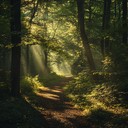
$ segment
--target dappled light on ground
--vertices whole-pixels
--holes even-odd
[[[36,102],[39,107],[44,109],[39,109],[39,110],[48,122],[48,128],[117,128],[115,127],[122,128],[127,128],[128,124],[127,118],[123,112],[120,112],[120,114],[118,110],[116,110],[108,108],[104,105],[99,102],[95,101],[92,99],[89,101],[92,105],[84,110],[84,112],[81,110],[77,108],[65,97],[62,87],[65,86],[66,82],[62,81],[61,82],[54,85],[54,84],[49,87],[40,87],[37,93],[36,94],[38,102]]]
[[[5,97],[6,92],[2,94],[1,92],[0,95],[0,128],[6,128],[15,127],[28,128],[26,127],[35,128],[128,128],[128,117],[126,113],[120,112],[119,114],[118,110],[112,111],[110,111],[110,108],[106,108],[105,105],[102,104],[90,98],[87,104],[87,101],[86,103],[87,108],[84,111],[77,107],[74,107],[74,104],[65,96],[63,88],[72,78],[63,78],[63,81],[61,81],[57,83],[53,83],[49,86],[45,87],[40,85],[36,87],[36,90],[32,92],[28,91],[28,92],[24,94],[23,98],[19,99]],[[39,77],[34,77],[33,79],[29,77],[29,78],[26,79],[33,84],[37,84],[38,78]],[[3,95],[5,98],[3,100]]]
[[[39,90],[40,93],[37,93],[37,95],[42,96],[44,98],[46,98],[54,100],[59,100],[59,95],[58,97],[57,93],[61,93],[61,91],[57,90],[53,90],[55,89],[51,90],[48,88],[44,87],[40,87]]]
[[[75,123],[77,120],[77,122],[80,126],[78,128],[81,126],[82,128],[83,123],[79,124],[78,116],[83,116],[81,111],[76,108],[74,108],[70,101],[64,96],[63,91],[61,88],[61,84],[63,84],[64,83],[60,83],[60,85],[49,87],[51,88],[45,87],[40,87],[38,92],[36,93],[38,97],[43,102],[40,104],[40,108],[42,106],[44,109],[40,111],[44,116],[46,120],[47,120],[49,124],[49,128],[77,128],[74,124],[74,123],[69,120],[75,120]]]

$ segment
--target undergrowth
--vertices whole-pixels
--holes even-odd
[[[35,96],[35,91],[36,91],[38,86],[41,86],[41,84],[38,80],[38,78],[36,75],[34,78],[30,77],[26,77],[22,79],[21,84],[21,90],[23,95],[19,98],[14,98],[10,96],[10,93],[9,86],[4,84],[5,83],[0,83],[0,119],[0,128],[39,128],[46,125],[42,121],[43,119],[45,123],[45,120],[35,107],[33,105],[31,100],[27,100],[26,101],[26,97],[28,97],[31,99]]]
[[[120,128],[128,128],[128,121],[127,123],[128,117],[128,105],[126,104],[125,103],[122,93],[126,93],[127,92],[122,92],[122,90],[118,88],[121,86],[120,84],[108,81],[108,77],[110,77],[106,75],[101,77],[107,77],[105,82],[97,81],[93,80],[93,74],[90,73],[86,71],[82,71],[84,72],[79,73],[73,80],[68,83],[66,87],[64,87],[65,91],[65,92],[70,99],[71,99],[75,106],[80,108],[84,111],[84,115],[89,118],[91,118],[92,121],[96,121],[97,120],[101,122],[103,120],[105,120],[107,122],[108,118],[112,118],[113,119],[112,123],[110,120],[109,123],[110,126],[104,122],[99,124],[94,123],[95,127],[98,128],[102,127],[107,128],[116,128],[117,126]],[[123,123],[119,127],[119,120]],[[110,112],[110,116],[107,117],[107,114],[108,116]],[[100,119],[97,118],[99,117]]]
[[[58,75],[55,73],[51,73],[45,76],[42,76],[40,79],[40,80],[43,84],[45,86],[52,86],[54,83],[54,85],[62,81],[64,81],[62,80],[66,77]]]
[[[43,86],[43,85],[39,80],[39,76],[37,75],[33,77],[31,76],[24,76],[26,77],[22,78],[21,83],[21,91],[24,95],[25,94],[28,93],[26,94],[31,93],[37,91],[39,87]]]
[[[14,98],[10,96],[10,90],[9,85],[7,85],[3,82],[0,83],[0,128],[38,128],[47,127],[47,122],[40,112],[43,108],[44,109],[42,106],[43,103],[41,101],[42,99],[37,95],[39,88],[45,86],[49,86],[56,83],[61,81],[63,77],[58,76],[55,74],[50,74],[46,76],[48,77],[39,78],[39,76],[37,75],[33,77],[31,76],[26,76],[21,79],[21,94],[22,94],[20,98]]]

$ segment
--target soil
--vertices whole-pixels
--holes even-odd
[[[85,128],[86,124],[87,125],[85,121],[83,114],[82,116],[82,111],[79,109],[74,107],[73,105],[64,94],[63,91],[62,86],[64,86],[68,80],[65,80],[65,81],[57,83],[57,84],[52,86],[48,88],[49,87],[41,87],[39,88],[39,92],[36,94],[41,98],[40,102],[42,102],[42,105],[40,105],[40,111],[44,117],[47,123],[47,128]]]

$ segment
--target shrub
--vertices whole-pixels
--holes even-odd
[[[42,86],[42,84],[39,80],[39,79],[38,75],[34,76],[36,77],[26,76],[21,80],[21,91],[24,93],[29,93],[37,90],[38,88],[38,87]]]

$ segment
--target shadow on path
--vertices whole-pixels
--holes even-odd
[[[4,97],[0,99],[0,128],[49,128],[47,127],[48,125],[46,119],[44,118],[42,114],[33,107],[23,98],[22,97],[17,99],[12,98],[11,99],[9,95],[7,96],[6,94],[6,98]]]
[[[47,122],[48,128],[118,128],[128,128],[128,119],[125,118],[124,120],[123,115],[117,115],[102,109],[98,108],[94,110],[89,114],[85,116],[81,110],[74,107],[71,102],[67,99],[63,92],[62,86],[66,85],[64,81],[53,86],[47,87],[41,87],[36,95],[35,104],[39,107],[44,109],[40,111],[44,117]]]

